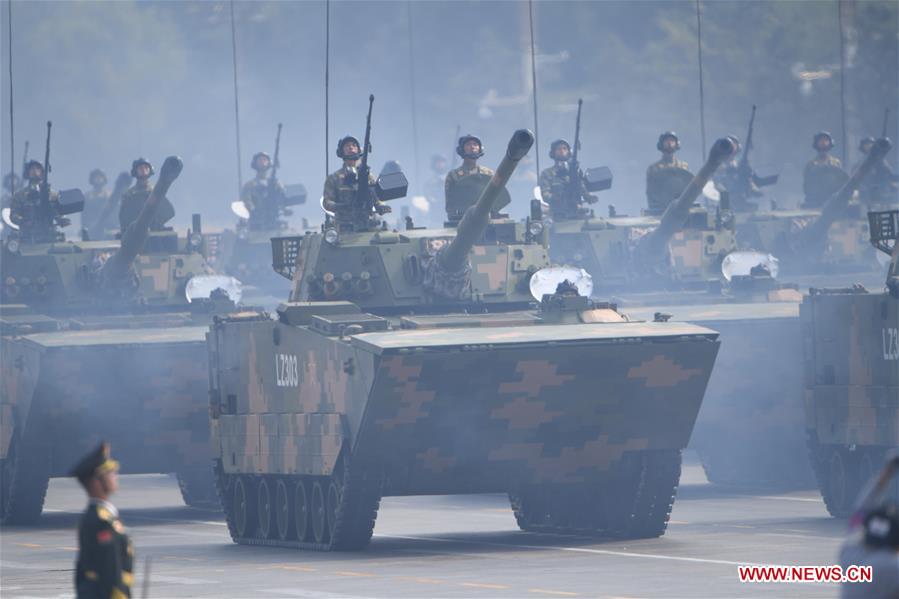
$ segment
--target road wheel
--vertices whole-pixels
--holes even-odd
[[[320,481],[313,482],[312,493],[312,508],[311,512],[313,533],[315,542],[321,544],[326,543],[328,535],[325,494]]]
[[[268,480],[263,478],[258,485],[257,500],[257,504],[259,531],[260,537],[265,539],[270,538],[272,517],[272,495]]]
[[[309,508],[307,488],[302,479],[296,482],[294,493],[294,521],[297,540],[301,542],[308,540]]]
[[[290,533],[289,519],[290,515],[290,503],[288,489],[285,480],[278,478],[275,488],[275,501],[274,505],[275,511],[278,538],[283,541],[287,540]]]
[[[328,485],[327,504],[326,502],[328,530],[331,531],[335,531],[338,517],[338,512],[341,507],[341,491],[335,480],[332,479]]]
[[[235,529],[238,537],[243,538],[247,537],[250,525],[250,517],[251,511],[248,490],[248,482],[246,477],[240,476],[235,482],[233,488],[233,505],[232,507],[234,515]]]

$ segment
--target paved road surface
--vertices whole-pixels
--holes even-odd
[[[530,598],[609,597],[836,596],[835,584],[741,584],[736,576],[738,564],[821,565],[833,562],[845,525],[830,518],[815,491],[755,495],[719,489],[706,483],[698,466],[688,465],[667,535],[659,539],[630,542],[604,541],[519,532],[503,495],[384,499],[370,549],[361,553],[320,553],[233,545],[219,513],[182,507],[175,480],[166,476],[123,476],[116,502],[136,543],[139,567],[135,596],[140,598],[146,558],[151,558],[150,597],[526,597]],[[77,518],[85,500],[74,480],[52,480],[42,524],[36,529],[4,528],[0,542],[0,596],[5,597],[71,597]]]

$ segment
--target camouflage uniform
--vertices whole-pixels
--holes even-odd
[[[328,176],[325,182],[323,192],[323,206],[325,210],[333,213],[338,228],[342,230],[365,230],[370,223],[357,223],[354,207],[357,188],[357,168],[344,166]],[[381,202],[374,199],[375,210],[388,208]],[[376,184],[374,176],[369,171],[369,184],[370,188]]]
[[[494,175],[494,171],[487,167],[476,165],[467,171],[463,164],[458,168],[449,171],[446,176],[444,185],[447,219],[452,222],[458,222],[468,208],[476,203],[480,193]],[[508,194],[501,194],[493,206],[492,217],[498,216],[499,210],[510,202]],[[470,182],[465,181],[471,177],[477,177],[480,181]],[[470,185],[468,190],[463,188]]]
[[[136,219],[153,189],[151,184],[142,185],[138,182],[122,194],[119,216],[120,227],[123,232]],[[175,214],[174,208],[168,198],[161,198],[154,217],[149,228],[154,231],[163,230],[165,225]]]
[[[541,172],[539,179],[539,184],[543,201],[549,205],[551,214],[555,219],[566,219],[577,218],[585,215],[586,209],[581,206],[582,202],[593,203],[597,201],[596,197],[588,192],[583,178],[581,178],[581,188],[577,198],[567,198],[565,192],[570,184],[571,174],[569,166],[565,162],[548,168]]]
[[[648,167],[646,175],[647,200],[649,211],[661,213],[667,208],[667,204],[663,205],[659,202],[658,198],[653,197],[650,192],[651,186],[651,181],[668,169],[678,169],[689,170],[688,162],[678,159],[672,155],[670,160],[663,158],[655,162]]]
[[[96,223],[110,198],[111,194],[109,190],[104,188],[100,190],[92,189],[85,193],[85,203],[81,218],[82,227],[85,228],[92,226]]]
[[[823,158],[817,156],[805,165],[803,175],[803,190],[805,198],[803,207],[814,208],[821,207],[828,198],[822,197],[814,192],[814,180],[818,177],[825,171],[835,168],[842,169],[842,164],[839,159],[827,153]]]
[[[743,186],[738,159],[733,159],[725,163],[713,177],[713,181],[717,190],[728,192],[732,209],[742,212],[754,210],[757,206],[754,202],[749,202],[750,198],[757,198],[763,195],[756,182],[756,175],[754,171],[749,172],[748,182],[748,189]]]
[[[16,192],[13,196],[10,203],[10,219],[19,226],[19,234],[22,239],[35,243],[49,243],[63,240],[64,236],[58,229],[58,224],[67,225],[69,220],[56,217],[56,206],[59,198],[58,193],[51,191],[49,195],[50,208],[44,211],[41,207],[41,183],[35,182]]]
[[[279,221],[281,201],[285,196],[285,188],[277,179],[274,183],[274,189],[270,191],[270,181],[268,177],[256,177],[245,184],[241,193],[241,199],[249,212],[249,226],[251,230],[279,229]]]
[[[860,182],[858,189],[860,201],[870,208],[880,208],[895,207],[899,196],[899,178],[885,159],[874,165],[869,175]],[[857,169],[861,161],[854,167]]]

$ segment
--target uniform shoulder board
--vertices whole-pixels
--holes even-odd
[[[479,166],[480,173],[483,174],[493,176],[494,172],[491,168],[484,166]]]
[[[107,521],[113,521],[114,517],[110,511],[104,507],[98,505],[97,510],[98,517],[102,520]]]

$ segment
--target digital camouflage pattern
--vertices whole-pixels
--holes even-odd
[[[835,175],[831,185],[826,189],[829,193],[815,210],[784,211],[778,210],[741,215],[737,223],[737,235],[741,246],[772,253],[780,259],[783,270],[788,274],[829,273],[841,271],[869,271],[878,268],[875,251],[867,244],[868,225],[855,196],[857,189],[871,174],[875,166],[881,162],[892,147],[890,140],[883,138],[875,141],[869,153],[850,176],[828,163],[823,165],[833,173],[842,173],[842,177]]]
[[[487,221],[514,166],[534,142],[530,132],[518,131],[493,179],[456,229],[355,233],[325,241],[321,233],[285,240],[275,254],[295,258],[279,270],[293,276],[294,290],[273,321],[266,313],[249,312],[217,320],[210,330],[212,440],[217,454],[219,487],[231,535],[236,542],[321,549],[364,548],[371,536],[381,495],[508,492],[518,523],[527,530],[642,537],[663,535],[680,475],[680,452],[686,444],[718,349],[717,332],[682,323],[631,322],[608,305],[597,305],[564,286],[544,296],[539,310],[532,309],[527,285],[535,270],[549,264],[544,247],[526,236],[521,223]]]
[[[130,227],[120,247],[117,242],[62,242],[13,248],[3,244],[3,283],[0,316],[3,338],[0,366],[0,490],[0,513],[3,523],[32,523],[40,516],[49,477],[64,476],[73,456],[88,452],[101,438],[114,443],[123,463],[123,473],[178,472],[185,500],[200,503],[214,501],[208,428],[207,361],[204,350],[205,326],[216,306],[200,301],[189,306],[184,289],[191,277],[210,273],[199,247],[171,232],[147,233],[153,214],[142,211],[138,226]],[[107,269],[120,268],[127,284],[119,285],[120,277]],[[172,168],[163,167],[163,175],[173,180]]]
[[[873,231],[872,242],[880,242],[882,250],[891,252],[891,260],[887,280],[888,291],[870,292],[859,286],[841,289],[814,289],[803,302],[800,310],[805,361],[805,407],[809,446],[822,496],[830,513],[838,517],[848,517],[858,493],[883,462],[886,451],[899,447],[899,417],[896,400],[899,395],[899,239],[899,210],[879,213],[879,230]]]
[[[730,154],[732,147],[728,139],[721,139],[715,144],[706,163],[695,177],[680,167],[658,167],[659,174],[653,175],[653,181],[675,181],[673,201],[666,202],[659,216],[589,218],[554,221],[550,231],[550,253],[553,263],[578,266],[590,272],[599,291],[639,288],[652,289],[669,286],[703,286],[720,278],[720,266],[723,258],[737,247],[733,229],[733,222],[729,214],[713,214],[693,204],[718,167]],[[672,173],[681,173],[674,177],[667,177]]]
[[[637,318],[651,318],[657,312],[673,315],[672,321],[688,321],[720,332],[721,346],[689,446],[699,453],[708,481],[719,484],[810,488],[815,484],[804,441],[805,419],[802,400],[803,383],[802,374],[803,365],[799,318],[800,292],[791,289],[788,294],[778,293],[770,299],[751,302],[738,298],[726,303],[705,303],[701,305],[655,305],[629,308],[628,313]]]

